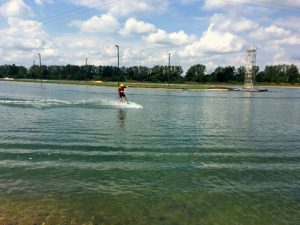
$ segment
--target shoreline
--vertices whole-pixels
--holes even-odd
[[[128,87],[133,88],[161,89],[166,90],[184,90],[207,91],[234,91],[237,87],[240,88],[244,85],[242,84],[235,84],[227,83],[221,84],[217,83],[197,84],[182,84],[150,83],[143,83],[128,81],[129,82],[124,82]],[[91,81],[79,81],[57,80],[36,80],[22,79],[6,80],[2,78],[0,81],[7,82],[16,82],[33,83],[37,83],[58,84],[81,85],[95,86],[106,87],[117,87],[117,82],[113,82]],[[254,87],[263,88],[296,88],[294,89],[300,88],[300,84],[274,84],[272,83],[268,84],[264,83],[262,84],[258,84]]]

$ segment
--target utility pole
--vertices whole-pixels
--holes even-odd
[[[41,85],[42,83],[42,74],[41,61],[41,54],[39,53],[38,52],[39,60],[40,73]]]
[[[171,72],[170,67],[170,59],[171,53],[168,53],[168,84],[169,86],[169,82],[170,70]]]
[[[34,69],[35,64],[35,60],[33,60],[32,70],[33,69]],[[25,76],[25,78],[26,78],[26,77]]]
[[[87,82],[87,62],[88,58],[86,58],[86,63],[85,70],[86,74],[85,72],[86,78],[86,84]]]
[[[119,85],[120,80],[119,67],[119,46],[117,45],[115,45],[117,49],[117,58],[118,72],[118,87]]]

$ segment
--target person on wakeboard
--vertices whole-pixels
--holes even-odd
[[[128,87],[123,84],[120,84],[118,88],[119,98],[120,98],[120,102],[122,102],[124,98],[126,101],[128,105],[129,103],[129,102],[125,94],[125,88],[126,88]]]

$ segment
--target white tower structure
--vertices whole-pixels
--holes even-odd
[[[255,74],[256,58],[256,49],[255,47],[251,47],[247,49],[247,53],[246,64],[245,69],[246,69],[245,73],[244,86],[245,89],[252,90],[255,78]]]

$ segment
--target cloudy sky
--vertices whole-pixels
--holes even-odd
[[[291,63],[300,66],[300,0],[287,0],[283,1],[275,0],[33,0],[29,1],[21,0],[0,0],[0,65],[13,63],[18,65],[31,66],[33,61],[38,62],[38,51],[41,55],[43,64],[52,65],[62,65],[71,64],[84,65],[87,57],[88,64],[101,65],[117,65],[117,50],[115,45],[120,45],[120,66],[126,66],[141,65],[151,67],[155,65],[168,65],[168,54],[171,53],[171,65],[180,65],[186,70],[191,66],[198,63],[206,65],[209,72],[218,66],[234,65],[233,66],[245,65],[246,51],[250,46],[257,46],[257,64],[263,69],[265,65]]]

